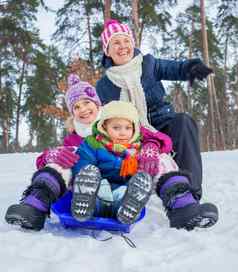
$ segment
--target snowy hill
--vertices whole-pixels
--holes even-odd
[[[46,271],[55,272],[74,272],[78,271],[93,272],[99,271],[106,272],[174,272],[178,271],[187,272],[208,272],[212,271],[221,272],[237,272],[238,259],[238,150],[232,151],[203,153],[204,171],[204,196],[203,201],[212,201],[218,206],[220,213],[220,221],[210,229],[190,231],[170,229],[159,199],[154,194],[148,205],[147,214],[144,220],[136,225],[128,237],[136,244],[137,248],[132,248],[118,235],[114,235],[111,240],[104,242],[93,239],[90,235],[90,231],[84,231],[66,230],[58,224],[57,218],[53,216],[48,220],[44,230],[37,232],[24,231],[5,223],[4,218],[7,207],[17,201],[28,184],[34,170],[34,160],[38,154],[8,154],[0,155],[0,182],[1,186],[0,203],[0,266],[2,272],[42,272]],[[98,239],[106,237],[109,233],[102,232],[98,234]]]

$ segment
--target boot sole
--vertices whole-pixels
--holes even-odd
[[[73,196],[71,206],[71,210],[72,214],[77,220],[81,221],[85,221],[92,217],[95,209],[97,192],[98,192],[101,179],[101,176],[99,171],[98,168],[92,165],[90,165],[81,169],[79,173],[76,177],[74,182]]]
[[[144,207],[148,201],[151,195],[153,189],[153,185],[151,177],[148,174],[140,172],[133,176],[129,181],[128,187],[124,197],[123,198],[122,203],[118,210],[117,215],[117,219],[121,222],[125,224],[131,224],[135,222],[141,211]]]
[[[170,226],[178,229],[183,228],[189,231],[192,230],[197,227],[200,228],[207,228],[213,226],[218,220],[219,215],[218,214],[218,210],[216,206],[211,204],[205,203],[200,205],[198,210],[197,204],[193,204],[187,207],[188,211],[185,206],[184,208],[174,209],[172,213],[171,212],[169,216],[170,222]],[[190,218],[187,217],[189,216]]]
[[[218,214],[214,213],[210,212],[212,213],[206,213],[206,215],[200,216],[195,217],[192,219],[187,223],[185,228],[188,230],[192,230],[196,227],[203,228],[207,228],[213,226],[218,220]]]
[[[23,215],[20,215],[18,212],[18,207],[17,205],[9,208],[6,214],[5,218],[6,222],[13,225],[17,225],[25,229],[29,229],[37,231],[40,231],[43,227],[42,222],[39,222],[39,219],[36,217],[32,216],[29,218],[29,215],[26,214],[27,217],[28,215],[28,218]],[[27,213],[27,209],[25,212]]]
[[[29,222],[24,218],[23,218],[18,215],[12,215],[14,216],[5,217],[5,218],[7,222],[8,223],[13,225],[17,225],[23,228],[28,229],[40,230],[42,228],[36,228]]]

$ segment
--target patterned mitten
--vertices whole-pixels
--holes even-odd
[[[165,174],[170,172],[179,171],[179,168],[177,164],[174,160],[171,155],[165,153],[161,153],[163,154],[160,154],[159,171],[159,173],[158,174],[154,176],[153,181],[154,185],[153,186],[155,190],[156,186],[156,185],[160,177]]]
[[[79,156],[78,155],[74,153],[75,148],[73,147],[56,147],[58,148],[51,149],[47,151],[47,153],[44,158],[45,164],[54,163],[58,164],[59,165],[64,168],[70,168],[79,160]]]
[[[160,158],[159,149],[158,145],[152,142],[148,142],[142,146],[142,148],[139,154],[138,162],[139,162],[138,170],[141,171],[145,172],[153,176],[157,175],[159,172],[159,166]]]
[[[177,164],[174,160],[171,155],[164,153],[162,154],[160,154],[160,158],[159,171],[159,175],[161,176],[165,174],[171,172],[180,170]]]

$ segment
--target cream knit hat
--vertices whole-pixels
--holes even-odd
[[[137,110],[133,104],[129,102],[121,101],[111,101],[111,102],[107,104],[102,107],[101,117],[98,123],[97,124],[97,128],[100,132],[108,137],[108,135],[103,126],[103,123],[107,120],[113,118],[122,118],[126,119],[130,121],[134,124],[134,134],[131,140],[130,139],[130,143],[134,142],[139,136],[140,134],[140,125],[139,118]]]

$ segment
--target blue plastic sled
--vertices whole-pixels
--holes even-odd
[[[84,222],[81,222],[77,220],[72,216],[71,211],[71,206],[72,192],[67,192],[67,193],[51,206],[52,211],[58,216],[61,224],[66,228],[75,228],[94,229],[99,230],[118,231],[122,232],[129,233],[135,224],[144,218],[146,211],[145,207],[141,212],[140,216],[134,224],[130,225],[121,223],[115,219],[112,218],[94,217],[91,219]]]

